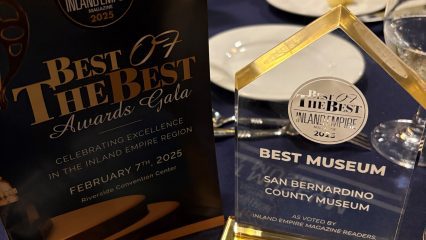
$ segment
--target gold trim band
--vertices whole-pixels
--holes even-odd
[[[305,27],[286,40],[276,46],[237,72],[235,76],[235,87],[237,91],[242,89],[262,75],[291,57],[303,49],[327,34],[339,28],[341,29],[355,42],[401,86],[421,105],[426,109],[426,84],[418,74],[406,64],[394,53],[365,25],[345,7],[340,5],[331,10],[326,14]]]

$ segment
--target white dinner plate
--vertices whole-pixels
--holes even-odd
[[[328,34],[293,56],[247,86],[239,93],[244,97],[258,100],[281,101],[287,101],[296,89],[303,83],[314,78],[330,76],[340,78],[353,83],[357,82],[363,74],[365,67],[365,61],[359,50],[351,43],[333,34]],[[209,42],[211,81],[215,84],[230,91],[234,91],[235,87],[234,75],[240,69],[282,41],[286,39],[302,28],[301,26],[277,24],[255,25],[232,29],[218,34],[210,38]]]
[[[269,4],[281,10],[300,15],[308,16],[313,17],[317,17],[321,16],[329,10],[331,10],[327,0],[266,0]],[[357,15],[361,15],[375,12],[384,9],[386,4],[386,0],[354,0],[353,3],[347,5],[347,7],[353,14]]]

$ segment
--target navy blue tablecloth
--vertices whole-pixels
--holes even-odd
[[[242,26],[258,24],[285,23],[289,24],[304,25],[308,24],[315,19],[281,11],[271,6],[265,0],[208,0],[209,8],[209,35],[212,36],[226,30]],[[425,202],[426,192],[426,186],[422,183],[426,176],[426,169],[422,168],[418,168],[415,173],[412,185],[412,191],[408,200],[406,212],[402,221],[399,239],[404,240],[411,240],[422,239],[422,234],[423,230],[426,225],[426,206]],[[224,207],[225,216],[234,215],[234,149],[235,143],[233,138],[227,139],[216,139],[216,151],[218,166],[220,184]],[[218,110],[224,115],[228,116],[234,113],[234,93],[222,89],[212,84],[212,95],[213,107]],[[372,60],[366,57],[367,66],[363,78],[388,77]],[[219,239],[220,229],[194,236],[189,239]],[[379,23],[370,23],[366,25],[379,37],[383,40],[383,25],[380,21]],[[373,89],[369,89],[370,94],[377,94],[385,90],[381,88]],[[403,108],[405,106],[390,106],[392,107]],[[385,107],[382,111],[389,111]]]

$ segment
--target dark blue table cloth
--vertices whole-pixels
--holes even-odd
[[[264,0],[208,0],[209,10],[209,35],[212,36],[226,30],[242,26],[260,24],[283,23],[301,25],[306,25],[315,19],[304,17],[281,11],[271,6]],[[426,176],[426,168],[418,168],[415,172],[412,185],[412,191],[408,200],[406,212],[402,221],[399,239],[404,240],[409,240],[422,239],[422,234],[423,230],[426,225],[426,206],[425,202],[426,192],[426,186],[422,183]],[[225,216],[234,215],[234,148],[235,144],[234,139],[216,139],[216,150],[220,184],[224,208]],[[228,116],[233,114],[234,108],[234,94],[218,87],[212,84],[212,95],[213,107],[218,110],[224,115]],[[367,65],[363,78],[369,79],[376,78],[385,78],[389,77],[370,59],[365,57]],[[378,36],[383,40],[383,23],[368,23],[367,26]],[[216,230],[219,235],[215,236],[213,231],[194,236],[190,239],[219,239],[220,231]],[[380,95],[385,89],[378,87],[375,89],[369,86],[369,94],[376,94]],[[383,111],[392,111],[390,107],[397,108],[403,108],[406,106],[388,106],[383,102]],[[377,104],[382,104],[379,99]],[[389,92],[393,89],[387,89]]]

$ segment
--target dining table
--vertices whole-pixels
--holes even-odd
[[[208,23],[209,37],[211,38],[226,31],[241,27],[264,24],[286,24],[304,26],[314,21],[316,17],[300,15],[279,9],[271,5],[265,0],[208,0]],[[398,239],[401,240],[413,240],[422,239],[423,234],[426,224],[426,184],[423,182],[426,176],[426,168],[421,167],[417,167],[414,172],[411,183],[411,190],[406,205],[406,209],[401,220]],[[235,215],[235,151],[236,141],[234,137],[217,137],[215,141],[217,165],[224,213],[225,218]],[[212,82],[211,87],[212,107],[223,116],[233,116],[235,109],[235,93],[225,89]],[[393,81],[378,65],[363,52],[366,65],[363,75],[358,87],[362,89],[367,87],[362,85],[370,79],[374,79],[381,78],[389,81]],[[196,234],[186,239],[220,239],[223,228],[220,228]],[[377,21],[375,22],[366,22],[367,27],[377,36],[384,41],[383,27],[383,21]],[[369,94],[379,94],[384,91],[393,91],[391,87],[399,87],[396,85],[389,86],[368,86]],[[350,42],[350,40],[347,35],[340,32],[334,33]],[[406,109],[409,111],[407,106],[390,106],[391,108]],[[387,106],[385,100],[377,99],[378,103]],[[386,106],[382,111],[391,111]],[[252,34],[257,34],[255,30]],[[415,102],[413,108],[415,109]]]

